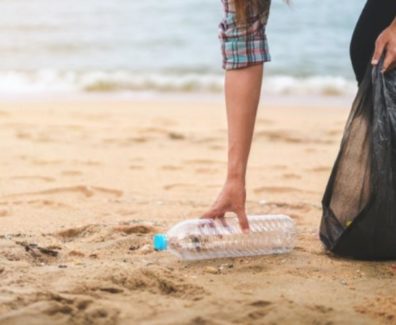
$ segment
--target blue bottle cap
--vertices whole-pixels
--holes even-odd
[[[153,238],[153,246],[155,250],[160,251],[166,250],[168,245],[167,238],[165,234],[155,234]]]

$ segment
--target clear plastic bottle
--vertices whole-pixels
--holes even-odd
[[[218,219],[195,219],[184,221],[175,225],[165,234],[156,234],[153,239],[154,249],[158,251],[164,250],[168,250],[182,259],[187,260],[197,260],[228,257],[263,255],[287,253],[291,251],[294,247],[296,234],[294,221],[289,217],[285,215],[249,215],[248,219],[250,227],[250,233],[242,233],[237,217],[226,217],[226,226]]]

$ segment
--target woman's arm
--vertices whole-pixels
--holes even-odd
[[[263,64],[258,64],[242,69],[226,71],[225,84],[225,89],[228,129],[228,178],[244,181],[245,179],[247,163],[254,129],[256,115],[260,97],[261,87],[263,72]]]
[[[225,71],[225,97],[227,114],[228,134],[228,162],[226,179],[222,190],[209,210],[201,216],[205,218],[218,218],[225,224],[224,216],[226,212],[233,212],[237,214],[241,228],[245,232],[249,231],[249,226],[246,214],[246,198],[245,179],[249,154],[252,140],[257,110],[260,97],[264,62],[270,61],[265,27],[267,22],[270,8],[270,0],[247,1],[245,22],[241,24],[238,20],[234,5],[234,0],[222,0],[225,15],[219,25],[219,35],[223,57],[222,67]]]
[[[203,214],[203,218],[219,218],[223,220],[226,211],[237,213],[242,231],[248,231],[249,227],[246,215],[246,210],[245,203],[246,199],[245,180],[247,165],[253,134],[257,110],[259,102],[260,96],[263,73],[263,63],[258,63],[242,69],[228,70],[225,75],[225,90],[228,128],[228,164],[226,181],[220,194],[210,210]]]
[[[372,60],[372,64],[374,65],[378,64],[380,58],[385,49],[386,51],[386,56],[384,62],[383,69],[383,73],[396,67],[396,17],[389,27],[384,30],[377,39],[375,46],[375,51]]]

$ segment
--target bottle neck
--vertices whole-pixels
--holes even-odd
[[[157,251],[163,251],[167,249],[168,247],[168,240],[166,235],[164,234],[155,234],[153,238],[153,248]]]

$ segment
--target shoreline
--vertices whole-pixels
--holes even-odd
[[[20,102],[33,103],[66,102],[71,103],[76,103],[80,102],[85,103],[102,101],[111,102],[144,102],[148,103],[152,102],[156,103],[165,102],[167,103],[172,102],[179,103],[200,101],[198,102],[220,104],[224,103],[224,92],[215,94],[211,93],[202,92],[187,93],[183,92],[157,93],[132,93],[128,92],[124,93],[73,93],[51,93],[47,95],[41,94],[0,96],[0,104],[16,103]],[[260,106],[266,106],[270,108],[279,107],[289,107],[330,108],[350,108],[353,101],[354,96],[350,95],[316,95],[312,96],[304,95],[277,95],[269,94],[263,91],[260,102]]]

